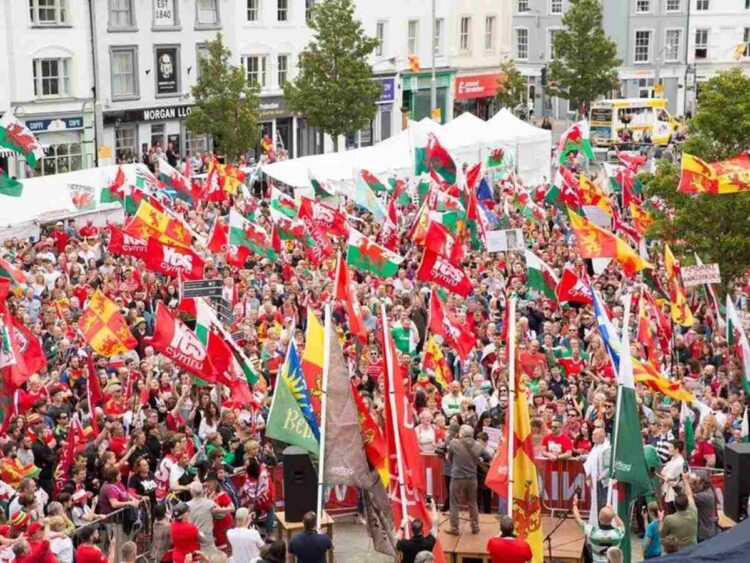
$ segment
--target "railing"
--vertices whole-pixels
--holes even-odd
[[[95,528],[99,528],[100,532],[98,541],[95,545],[100,548],[105,555],[108,553],[113,541],[115,545],[115,553],[119,554],[123,543],[129,540],[124,531],[124,523],[126,508],[121,508],[112,512],[105,517],[79,527],[70,535],[74,545],[76,548],[81,542],[80,537],[84,530]]]

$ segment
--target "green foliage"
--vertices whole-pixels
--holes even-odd
[[[674,219],[659,218],[648,233],[668,242],[677,255],[684,254],[686,263],[692,261],[692,254],[696,251],[704,262],[718,262],[720,266],[723,291],[727,290],[750,266],[750,193],[715,195],[686,195],[678,190],[679,168],[670,162],[658,161],[655,175],[643,174],[644,188],[648,196],[657,195],[663,198],[674,211]],[[702,86],[698,102],[698,111],[688,125],[689,136],[682,149],[708,162],[730,158],[750,149],[750,78],[746,77],[738,67],[717,75]]]
[[[570,0],[570,7],[562,20],[563,28],[556,36],[554,41],[555,57],[549,67],[548,79],[557,83],[556,88],[548,87],[549,94],[574,101],[577,106],[584,102],[587,108],[599,95],[604,95],[619,87],[617,69],[622,62],[616,56],[617,51],[616,44],[606,35],[602,26],[603,15],[600,0]]]
[[[222,34],[218,33],[216,38],[207,44],[207,55],[199,58],[200,78],[191,90],[196,104],[187,119],[187,128],[194,133],[212,135],[215,152],[226,156],[229,161],[235,161],[258,143],[259,138],[258,117],[258,92],[256,87],[248,83],[243,69],[230,64],[231,52],[224,46]]]
[[[336,149],[338,145],[338,136],[354,132],[368,124],[377,112],[376,102],[381,93],[381,85],[373,80],[372,69],[366,58],[377,48],[378,40],[365,35],[360,22],[354,18],[354,8],[352,0],[325,0],[315,5],[309,25],[314,33],[313,38],[300,56],[298,77],[284,85],[284,94],[287,103],[292,110],[303,115],[309,124],[332,136]]]
[[[506,59],[500,65],[501,69],[497,84],[497,89],[496,98],[503,106],[512,109],[522,101],[527,91],[527,85],[526,80],[522,74],[518,69],[514,60],[510,59]]]

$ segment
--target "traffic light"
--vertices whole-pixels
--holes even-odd
[[[547,68],[548,67],[544,66],[541,69],[541,85],[546,87],[547,83]]]
[[[416,73],[420,72],[420,64],[419,57],[415,55],[409,55],[408,58],[409,65],[411,72]]]

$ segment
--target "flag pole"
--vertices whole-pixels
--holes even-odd
[[[323,358],[323,367],[321,387],[321,412],[319,460],[318,469],[317,504],[316,511],[318,528],[322,530],[323,505],[325,454],[327,391],[330,366],[330,356],[331,320],[330,302],[327,302],[324,309],[325,319],[325,324]]]
[[[509,396],[508,406],[509,410],[508,421],[508,485],[507,508],[507,515],[512,517],[513,509],[514,465],[513,461],[514,457],[514,435],[516,382],[515,373],[515,332],[516,298],[512,296],[507,304],[510,308],[508,318],[508,341],[506,344],[509,356],[508,366]]]
[[[615,376],[618,380],[614,431],[613,442],[611,446],[611,453],[610,466],[612,466],[612,461],[617,459],[616,455],[619,433],[619,425],[618,423],[621,412],[622,396],[622,383],[619,379],[619,369]],[[622,338],[629,329],[630,314],[630,310],[632,295],[628,292],[625,297],[621,339],[620,342],[622,342]],[[607,495],[608,504],[612,497],[612,480],[610,480]],[[630,354],[630,350],[625,350],[620,347],[620,362],[622,362],[622,354]],[[618,481],[618,492],[620,485]]]
[[[402,521],[397,524],[397,529],[401,527],[404,522],[408,520],[408,510],[404,478],[404,471],[400,437],[397,418],[397,409],[393,378],[394,366],[394,359],[392,356],[392,350],[388,340],[389,336],[387,326],[387,319],[385,305],[381,303],[381,317],[385,354],[385,374],[388,379],[388,399],[391,412],[391,416],[387,418],[393,426],[392,430],[392,434],[394,438],[396,454],[396,459],[398,471],[398,481],[400,500],[402,511]]]

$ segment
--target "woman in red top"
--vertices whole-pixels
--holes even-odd
[[[187,504],[182,502],[177,504],[173,510],[173,515],[175,519],[170,525],[170,529],[173,545],[173,559],[174,563],[184,563],[186,556],[190,554],[197,554],[200,550],[200,533],[198,527],[190,522],[188,517],[189,509]],[[195,555],[193,555],[193,561],[201,560],[199,555],[197,560]]]
[[[701,425],[697,427],[695,434],[695,446],[691,454],[689,466],[693,467],[714,467],[716,463],[715,447],[711,444],[710,433]]]
[[[233,503],[228,493],[220,489],[217,474],[214,472],[209,472],[206,478],[206,498],[215,502],[221,511],[213,511],[214,521],[213,531],[216,545],[219,549],[225,550],[228,546],[227,531],[234,526],[234,522],[232,514],[236,508]]]

